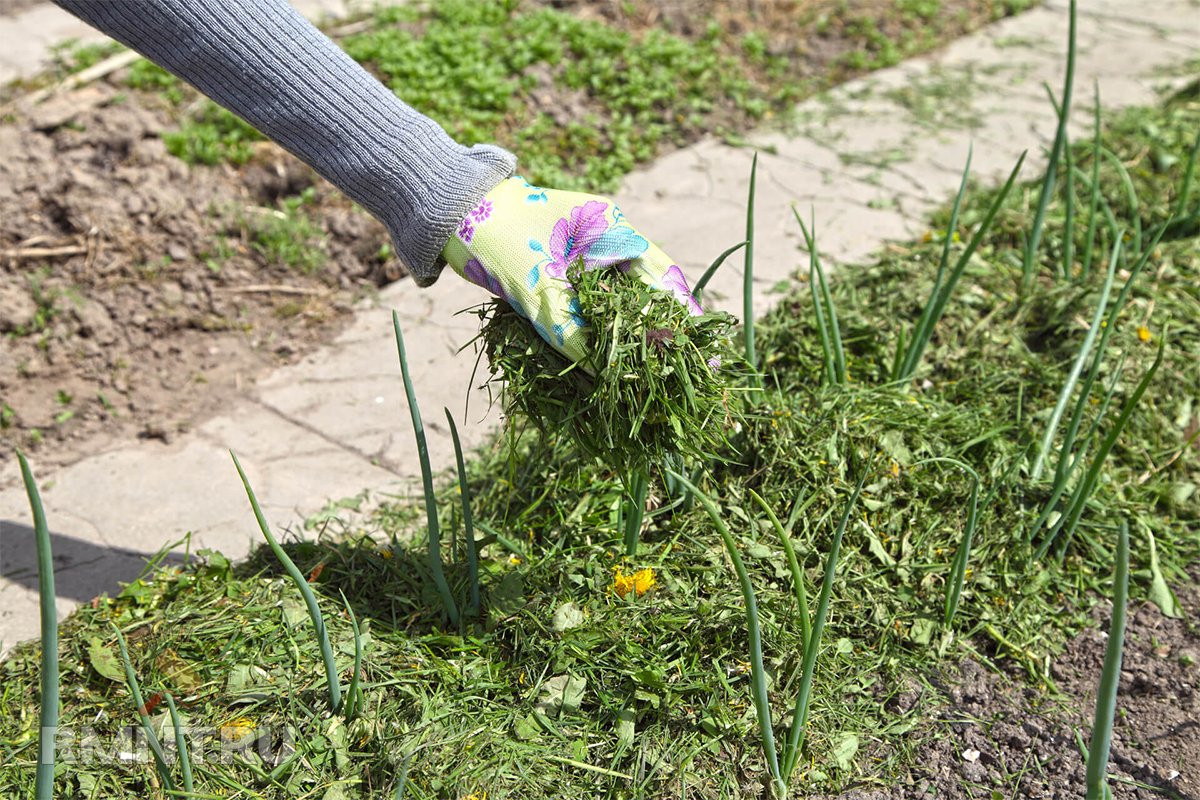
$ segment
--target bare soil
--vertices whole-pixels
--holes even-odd
[[[1100,604],[1092,614],[1095,626],[1082,631],[1050,665],[1054,687],[1039,691],[1023,674],[998,672],[970,659],[922,689],[914,684],[888,701],[893,710],[901,714],[920,700],[922,692],[935,692],[945,700],[937,719],[919,735],[933,734],[917,751],[912,772],[890,789],[861,788],[840,795],[841,800],[905,800],[915,798],[1083,798],[1086,793],[1085,759],[1080,750],[1089,744],[1096,694],[1106,646],[1112,604]],[[1200,597],[1200,571],[1194,570],[1188,581],[1175,587],[1186,616],[1182,619],[1167,618],[1151,603],[1130,607],[1110,761],[1111,784],[1115,797],[1200,799]],[[1001,657],[995,663],[1012,664]]]
[[[242,168],[192,168],[167,154],[159,134],[170,121],[165,110],[100,85],[32,109],[0,127],[0,302],[0,441],[38,450],[40,460],[61,463],[86,455],[112,440],[139,435],[167,439],[201,415],[219,408],[263,371],[289,361],[332,337],[357,297],[401,276],[398,265],[379,256],[388,238],[383,226],[352,206],[302,164],[273,145],[262,145],[256,158]],[[302,245],[322,252],[324,265],[309,272],[296,268],[257,248],[251,231],[261,218],[281,215],[277,202],[312,186],[314,193],[302,212],[313,220],[314,236]]]

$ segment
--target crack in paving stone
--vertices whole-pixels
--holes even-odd
[[[334,451],[342,451],[364,461],[373,466],[379,466],[399,477],[404,476],[395,469],[373,460],[371,455],[345,443],[334,439],[318,428],[301,419],[292,416],[259,398],[249,397],[250,401],[284,421],[296,426],[320,439],[330,445]],[[221,447],[226,447],[224,443],[201,431],[201,435]],[[268,459],[277,458],[268,455]]]

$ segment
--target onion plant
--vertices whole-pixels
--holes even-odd
[[[470,490],[461,443],[456,424],[448,408],[443,408],[449,426],[455,452],[463,519],[465,544],[468,572],[469,591],[468,610],[473,617],[479,618],[481,608],[478,563],[478,547],[475,537]]]
[[[937,323],[941,318],[952,293],[972,257],[990,228],[994,218],[1010,192],[1027,154],[1022,154],[1000,191],[996,195],[968,245],[960,255],[953,268],[949,268],[949,254],[957,226],[959,210],[967,188],[971,158],[969,152],[958,194],[954,202],[939,265],[929,298],[907,343],[903,342],[903,335],[899,340],[891,379],[906,385],[911,381],[920,363]]]
[[[809,284],[813,300],[816,324],[822,347],[824,364],[824,382],[828,385],[844,386],[847,381],[847,372],[838,316],[820,259],[815,238],[815,218],[810,229],[805,223],[794,206],[793,213],[801,228],[810,257]]]
[[[257,522],[272,551],[285,570],[304,599],[320,648],[327,681],[330,708],[334,714],[341,710],[342,700],[341,689],[335,660],[326,625],[314,593],[304,576],[276,539],[271,531],[248,479],[236,455],[231,451],[231,455],[246,492]]]
[[[1106,800],[1113,796],[1107,781],[1107,770],[1122,661],[1128,590],[1129,558],[1128,522],[1122,521],[1120,525],[1112,597],[1112,614],[1099,688],[1097,695],[1091,740],[1087,761],[1087,800]]]
[[[847,525],[861,493],[866,475],[865,470],[844,510],[826,558],[824,575],[814,617],[808,626],[807,599],[803,576],[786,531],[768,507],[768,514],[788,553],[798,603],[801,608],[803,639],[801,662],[801,677],[792,717],[792,723],[782,750],[777,749],[767,689],[767,677],[762,654],[762,636],[755,591],[736,544],[715,503],[682,475],[669,471],[670,475],[688,489],[701,503],[721,537],[737,575],[744,599],[750,654],[752,694],[765,756],[777,797],[786,798],[789,781],[799,762],[821,639],[827,619],[840,549]],[[761,497],[755,494],[756,502],[767,507]]]
[[[716,272],[730,256],[749,244],[749,240],[743,240],[723,251],[710,265],[705,271],[695,285],[693,289],[693,295],[699,302],[702,298],[702,294],[707,285]]]
[[[1049,155],[1047,168],[1042,183],[1033,223],[1024,251],[1022,291],[1026,294],[1031,287],[1037,271],[1037,261],[1047,209],[1054,193],[1058,164],[1067,145],[1067,126],[1071,104],[1076,58],[1077,11],[1075,0],[1071,0],[1069,10],[1069,27],[1066,71],[1061,105],[1058,110],[1056,133]],[[1069,271],[1069,263],[1063,267]]]
[[[1099,480],[1101,470],[1106,459],[1152,379],[1161,365],[1165,351],[1166,335],[1164,330],[1154,362],[1144,375],[1131,395],[1127,398],[1120,415],[1101,443],[1087,470],[1073,491],[1064,512],[1050,530],[1036,552],[1036,559],[1042,558],[1061,532],[1065,532],[1068,541],[1078,525],[1083,512]]]
[[[37,485],[27,460],[21,451],[16,452],[33,519],[38,573],[41,647],[40,706],[38,759],[35,782],[35,797],[39,800],[50,800],[53,796],[53,785],[56,756],[55,737],[58,729],[60,700],[59,691],[58,635],[55,581],[51,542],[43,505]]]
[[[428,448],[419,407],[411,379],[402,333],[397,312],[393,311],[392,320],[407,401],[415,434],[422,477],[427,523],[429,568],[446,614],[452,625],[457,626],[459,621],[458,608],[445,577],[442,563],[440,530],[436,498],[428,452]]]
[[[1119,236],[1112,251],[1106,276],[1092,320],[1084,339],[1061,390],[1045,431],[1031,471],[1031,477],[1035,482],[1040,479],[1059,424],[1095,341],[1102,328],[1102,322],[1113,283],[1121,249]]]
[[[355,613],[344,593],[340,594],[351,624],[354,637],[354,655],[353,670],[347,694],[345,717],[348,721],[358,715],[362,709],[362,692],[360,684],[360,675],[362,666],[363,648],[362,634]]]
[[[754,226],[757,162],[758,155],[756,151],[753,157],[749,185],[747,205],[743,279],[743,314],[742,318],[745,355],[745,359],[750,369],[750,384],[755,389],[760,387],[755,337],[755,320],[753,306],[753,268],[755,231]],[[756,393],[751,393],[751,398],[756,398]]]
[[[126,677],[127,686],[156,764],[157,770],[167,792],[172,793],[177,791],[175,782],[172,776],[163,747],[154,730],[148,715],[148,710],[130,659],[125,639],[118,627],[110,623],[117,639],[120,654]]]
[[[176,747],[177,756],[179,760],[184,793],[194,793],[194,786],[190,755],[187,747],[186,732],[181,720],[174,698],[169,692],[164,692],[164,698],[167,704],[172,724]]]

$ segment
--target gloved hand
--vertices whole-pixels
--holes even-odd
[[[585,269],[614,268],[632,272],[649,285],[672,292],[696,316],[703,311],[691,293],[683,272],[663,252],[635,230],[612,201],[593,195],[534,187],[518,176],[502,181],[468,214],[441,253],[455,272],[506,300],[550,345],[574,362],[585,359],[589,339],[577,298],[566,277],[568,267],[582,258]]]

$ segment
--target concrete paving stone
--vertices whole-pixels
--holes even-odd
[[[15,15],[0,18],[0,84],[38,74],[52,64],[50,53],[53,46],[71,38],[82,44],[90,44],[108,41],[108,37],[50,2],[33,6]],[[318,20],[346,16],[349,4],[344,0],[291,0],[293,6],[310,19]]]
[[[1165,36],[1176,38],[1182,42],[1195,44],[1200,34],[1200,3],[1196,0],[1175,0],[1171,2],[1144,2],[1140,0],[1084,0],[1076,5],[1081,20],[1104,19],[1117,19],[1145,28],[1151,29]],[[1065,16],[1069,12],[1070,0],[1045,0],[1044,7],[1049,10],[1061,13]]]
[[[493,410],[489,416],[488,393],[472,387],[475,356],[471,351],[458,353],[478,332],[478,319],[472,314],[454,314],[484,301],[489,297],[482,291],[448,272],[430,289],[420,290],[408,283],[395,284],[382,292],[377,308],[361,312],[349,331],[332,344],[259,383],[255,397],[266,406],[294,423],[319,432],[395,476],[409,479],[420,476],[389,309],[396,308],[404,332],[409,365],[425,427],[432,466],[437,471],[453,465],[453,445],[445,422],[443,406],[452,409],[465,448],[481,443],[494,423],[499,411]],[[488,375],[485,368],[476,376],[474,387],[478,387]],[[463,420],[464,404],[469,396],[470,416]]]

